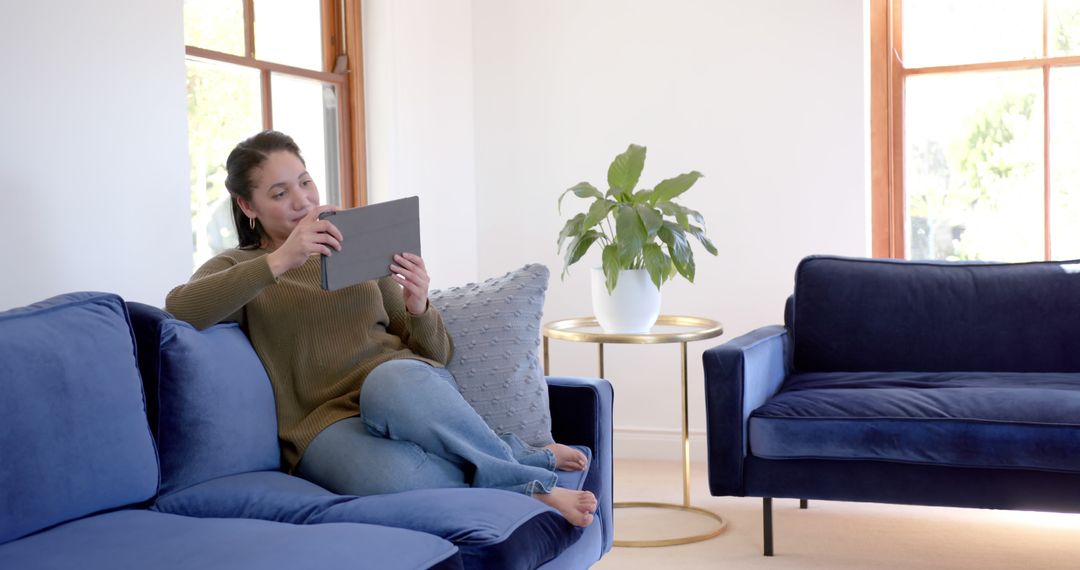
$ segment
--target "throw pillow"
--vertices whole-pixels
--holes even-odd
[[[237,323],[220,324],[201,331],[180,320],[168,319],[161,322],[158,376],[158,440],[161,468],[161,493],[166,494],[218,477],[254,471],[279,469],[280,465],[275,404],[272,386],[262,364]]]
[[[454,344],[454,353],[447,367],[454,376],[464,397],[497,434],[513,433],[530,445],[543,446],[553,442],[547,388],[539,358],[541,317],[550,272],[544,265],[530,264],[501,276],[463,286],[434,291],[429,294],[430,303],[439,310]]]

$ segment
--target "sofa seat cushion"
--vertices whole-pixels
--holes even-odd
[[[248,519],[199,519],[140,510],[126,510],[82,519],[0,546],[0,559],[5,567],[45,569],[103,569],[126,568],[183,569],[225,569],[372,568],[388,569],[461,568],[457,550],[452,544],[435,536],[402,529],[357,524],[295,525]]]
[[[765,459],[827,459],[872,460],[968,467],[1080,472],[1080,373],[987,373],[983,372],[907,373],[806,373],[792,375],[778,394],[751,414],[749,429],[750,453]]]
[[[533,568],[559,555],[577,540],[582,533],[554,510],[529,497],[501,490],[460,488],[420,490],[364,497],[337,495],[305,480],[278,472],[267,471],[222,477],[159,498],[154,508],[159,511],[196,517],[244,517],[300,524],[316,524],[350,522],[374,524],[420,531],[442,537],[459,547],[466,568]]]

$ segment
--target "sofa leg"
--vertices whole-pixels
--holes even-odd
[[[767,497],[763,499],[763,508],[764,556],[773,556],[773,539],[772,516],[772,498]]]
[[[807,509],[808,507],[808,500],[806,499],[800,499],[800,509]]]

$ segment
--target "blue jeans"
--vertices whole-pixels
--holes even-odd
[[[376,367],[366,378],[360,396],[360,416],[341,420],[324,429],[308,446],[297,469],[299,475],[337,493],[356,495],[382,494],[417,489],[467,486],[503,489],[527,494],[551,492],[556,482],[554,455],[550,449],[530,447],[513,434],[497,435],[462,397],[451,374],[443,368],[436,368],[418,360],[401,359],[389,361]]]

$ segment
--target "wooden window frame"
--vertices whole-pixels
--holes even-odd
[[[902,56],[902,30],[900,26],[903,0],[870,0],[869,12],[871,77],[870,82],[871,206],[872,252],[873,257],[905,258],[905,199],[903,173],[903,155],[904,85],[907,77],[914,75],[1000,70],[1043,69],[1043,134],[1044,256],[1046,260],[1052,259],[1051,238],[1051,219],[1052,201],[1050,167],[1050,69],[1057,67],[1080,65],[1080,56],[1048,57],[1048,1],[1043,0],[1042,55],[1037,58],[981,63],[904,68]]]
[[[255,57],[254,0],[243,0],[244,26],[244,56],[185,45],[187,59],[199,61],[226,63],[259,71],[262,108],[262,125],[265,130],[273,128],[271,73],[277,73],[321,81],[335,85],[338,93],[340,177],[342,206],[348,207],[367,205],[366,158],[364,100],[361,0],[321,0],[323,69],[319,71],[260,60]]]

